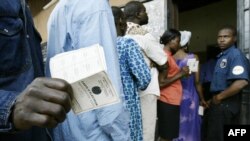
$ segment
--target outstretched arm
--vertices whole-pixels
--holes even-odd
[[[204,96],[202,86],[200,80],[200,65],[198,65],[198,70],[199,71],[195,72],[195,85],[197,92],[199,96],[200,102],[200,104],[206,108],[208,107],[208,105],[204,98]],[[199,61],[199,59],[197,55],[194,55],[197,61]]]

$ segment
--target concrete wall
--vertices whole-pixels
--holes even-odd
[[[56,4],[53,5],[48,8],[49,9],[44,10],[42,9],[46,4],[48,0],[41,0],[43,1],[37,0],[30,0],[29,4],[34,18],[34,22],[36,27],[40,33],[42,37],[43,40],[42,41],[43,43],[47,41],[47,23],[49,16]],[[132,0],[110,0],[110,4],[112,5],[119,6],[123,6],[128,2]],[[140,1],[146,1],[144,0],[137,0]]]
[[[43,10],[43,5],[44,7],[46,5],[46,1],[30,0],[30,1],[29,5],[33,16],[34,23],[37,29],[38,30],[42,37],[42,43],[46,42],[47,40],[47,23],[49,16],[51,12],[55,6],[57,4],[55,4],[51,6],[45,10]]]
[[[47,23],[49,16],[56,4],[55,4],[51,6],[45,10],[42,9],[45,4],[46,6],[46,2],[44,1],[30,0],[30,2],[29,4],[32,12],[33,18],[34,16],[34,21],[35,25],[42,37],[42,41],[43,43],[47,41]],[[110,1],[112,5],[117,5],[119,6],[124,4],[124,1],[130,1],[128,0],[112,0]]]
[[[146,8],[147,13],[149,18],[149,23],[145,26],[148,31],[158,40],[160,39],[160,37],[164,32],[167,28],[167,0],[155,0],[148,2],[144,3],[144,5]]]
[[[109,0],[112,5],[116,6],[120,6],[120,7],[125,5],[127,2],[132,1],[130,0]]]
[[[207,45],[215,43],[216,39],[217,31],[220,26],[224,24],[231,24],[236,25],[236,0],[223,0],[223,1],[216,3],[200,8],[185,12],[179,14],[179,29],[184,30],[191,30],[193,34],[191,41],[191,51],[198,52],[204,52]],[[42,37],[44,43],[47,41],[47,33],[46,29],[47,23],[48,18],[55,5],[52,6],[45,10],[41,10],[44,5],[44,1],[31,0],[30,3],[31,8],[34,19],[35,24]],[[161,21],[154,22],[152,26],[154,30],[157,29],[157,32],[165,26],[164,24],[162,24],[164,17],[161,19],[157,17],[163,16],[162,10],[163,6],[161,5],[164,3],[159,0],[155,0],[154,4],[146,3],[146,6],[149,11],[156,11],[156,17],[153,17]],[[125,1],[130,1],[128,0],[110,0],[112,5],[123,5]],[[160,22],[160,28],[156,26],[158,22]],[[162,33],[157,33],[160,34]],[[166,24],[166,20],[165,23]]]
[[[179,14],[179,29],[182,30],[188,30],[192,31],[192,36],[191,40],[190,49],[193,52],[201,52],[201,53],[206,51],[206,46],[212,44],[216,43],[217,37],[217,32],[219,28],[223,25],[227,24],[236,25],[237,19],[236,21],[237,9],[236,0],[222,0],[222,1],[211,4],[201,8],[190,10],[192,11],[183,12]]]

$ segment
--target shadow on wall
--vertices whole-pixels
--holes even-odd
[[[206,50],[206,52],[193,52],[198,55],[200,63],[201,64],[205,63],[206,61],[212,58],[216,58],[216,57],[220,52],[220,50],[217,46],[217,44],[210,44],[212,45],[207,45]]]
[[[213,45],[208,45],[206,49],[206,60],[213,59],[211,58],[216,58],[216,57],[221,51],[219,47],[218,48],[217,44],[211,44]]]

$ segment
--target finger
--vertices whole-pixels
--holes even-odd
[[[56,120],[52,117],[48,115],[38,114],[39,113],[34,113],[29,117],[28,118],[28,119],[31,125],[45,128],[51,128],[55,127],[58,123],[57,120]]]
[[[63,106],[66,112],[68,112],[71,108],[71,99],[69,94],[63,91],[60,91],[48,88],[44,88],[44,91],[42,92],[44,97],[44,100],[54,103],[55,103],[59,104]]]
[[[49,116],[56,120],[58,122],[63,122],[66,117],[66,113],[65,109],[61,105],[45,101],[41,100],[35,103],[37,104],[34,104],[33,109],[34,112]]]
[[[73,90],[70,84],[64,80],[55,78],[51,79],[49,79],[53,81],[49,81],[48,83],[45,83],[45,87],[46,86],[50,88],[57,88],[55,89],[66,91],[69,95],[72,100],[73,94]]]
[[[50,88],[59,90],[69,92],[67,93],[72,94],[73,92],[73,91],[69,83],[64,80],[55,78],[38,78],[35,80],[39,86],[39,84],[42,85],[43,85]]]
[[[40,87],[32,86],[34,87],[30,87],[28,91],[29,91],[30,95],[38,99],[36,100],[39,101],[39,99],[43,99],[42,100],[57,104],[62,105],[66,112],[67,112],[71,109],[70,100],[69,94],[63,91],[58,90],[46,87]]]

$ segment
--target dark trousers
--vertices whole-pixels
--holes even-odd
[[[213,104],[212,103],[209,109],[208,114],[207,135],[207,141],[223,141],[223,126],[227,124],[233,124],[237,123],[238,119],[237,121],[238,114],[233,114],[229,108],[228,104],[227,104],[222,103],[217,105]]]

